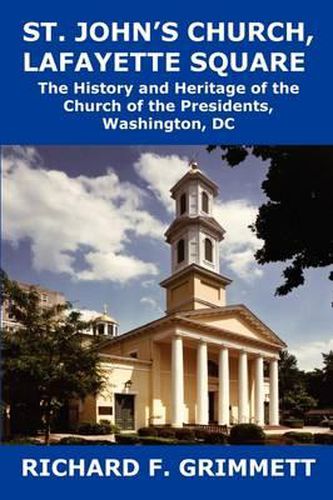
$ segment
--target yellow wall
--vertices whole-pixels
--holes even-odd
[[[111,356],[110,359],[104,356],[102,366],[107,378],[106,388],[97,397],[96,401],[91,397],[86,399],[80,414],[80,421],[96,421],[107,419],[114,423],[115,404],[114,395],[118,393],[135,395],[135,429],[152,424],[159,425],[171,423],[172,414],[171,391],[171,349],[170,336],[165,340],[154,341],[154,335],[166,332],[161,328],[152,333],[141,333],[136,336],[125,337],[117,342],[111,343],[104,348],[102,355]],[[184,343],[184,423],[195,423],[197,408],[196,400],[197,384],[196,378],[197,368],[197,357],[195,344]],[[231,423],[238,423],[238,353],[230,350],[230,389]],[[223,318],[216,321],[204,319],[207,322],[250,337],[258,335],[239,319],[235,318]],[[250,419],[254,420],[254,358],[249,355],[249,399]],[[215,392],[215,420],[217,420],[218,384],[218,377],[209,377],[209,391]],[[113,414],[110,418],[103,415],[98,415],[98,406],[113,406]],[[208,348],[208,358],[218,364],[217,352]],[[130,389],[125,389],[125,385],[128,380],[133,381]],[[134,351],[138,359],[132,359],[128,356]]]

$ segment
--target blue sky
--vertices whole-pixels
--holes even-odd
[[[220,244],[221,272],[234,280],[228,291],[228,303],[244,303],[289,344],[289,349],[298,356],[300,367],[310,369],[321,364],[321,353],[333,348],[333,338],[330,301],[330,283],[327,278],[328,270],[308,271],[305,285],[286,297],[274,297],[274,290],[281,282],[282,265],[257,266],[252,254],[261,244],[247,227],[255,218],[257,208],[265,199],[260,187],[269,165],[250,156],[241,166],[231,169],[221,160],[219,152],[208,154],[203,146],[71,146],[28,147],[4,148],[3,175],[3,240],[2,265],[12,278],[42,285],[63,292],[75,306],[85,310],[102,311],[104,303],[108,305],[109,312],[120,322],[120,331],[124,332],[162,315],[165,307],[164,292],[157,284],[170,273],[170,254],[168,246],[164,241],[163,233],[173,216],[173,203],[169,196],[169,189],[183,175],[191,158],[195,157],[201,169],[221,187],[216,206],[216,217],[227,231],[225,240]]]

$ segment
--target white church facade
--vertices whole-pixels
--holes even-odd
[[[90,396],[76,408],[76,419],[81,422],[107,420],[125,430],[131,430],[150,425],[169,425],[181,428],[184,424],[203,425],[213,424],[226,425],[249,422],[274,426],[279,425],[278,364],[279,352],[287,346],[277,335],[243,304],[229,305],[226,299],[226,289],[231,283],[230,279],[220,274],[220,244],[223,239],[225,231],[213,217],[214,201],[218,194],[218,186],[199,170],[196,164],[192,164],[188,171],[171,190],[171,195],[175,202],[176,216],[166,232],[166,240],[171,248],[171,275],[160,284],[166,291],[166,314],[161,318],[124,334],[105,341],[100,352],[102,369],[106,379],[106,386],[98,396]]]

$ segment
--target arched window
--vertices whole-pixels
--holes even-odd
[[[184,239],[182,239],[178,241],[177,246],[177,262],[180,263],[184,261],[185,259],[185,243]]]
[[[208,262],[213,262],[213,245],[210,239],[208,238],[206,238],[204,243],[205,245],[205,260],[210,261]]]
[[[185,213],[187,209],[186,204],[187,206],[186,193],[183,193],[180,198],[180,213],[181,215]]]
[[[205,213],[209,213],[209,198],[206,192],[203,191],[202,194],[202,209]]]

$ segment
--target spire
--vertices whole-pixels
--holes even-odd
[[[225,231],[215,219],[213,208],[215,199],[218,194],[218,186],[200,170],[196,161],[192,158],[189,164],[189,169],[185,174],[171,189],[171,196],[175,201],[176,215],[165,234],[167,243],[171,246],[171,277],[160,284],[167,289],[167,312],[203,307],[219,307],[225,305],[225,287],[230,283],[229,279],[220,275],[219,243],[223,240]]]

